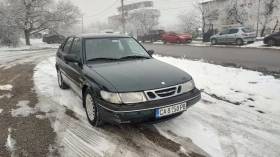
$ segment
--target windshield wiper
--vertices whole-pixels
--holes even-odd
[[[130,55],[132,56],[126,56],[119,59],[124,59],[137,58],[141,58],[150,59],[150,57],[144,56]]]
[[[121,60],[117,58],[104,57],[101,57],[97,58],[93,58],[86,61],[91,61],[104,60]]]

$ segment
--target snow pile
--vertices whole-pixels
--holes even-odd
[[[0,47],[0,51],[11,51],[28,50],[44,49],[49,48],[57,48],[61,45],[59,44],[49,44],[42,42],[42,39],[30,39],[31,45],[32,46],[25,45],[25,39],[20,39],[21,42],[19,46],[17,47]]]
[[[0,95],[0,99],[4,98],[5,97],[9,99],[13,96],[10,94],[3,94],[5,95]]]
[[[0,90],[2,90],[11,91],[13,87],[13,86],[9,84],[7,85],[0,85]]]
[[[29,115],[30,114],[35,113],[35,110],[32,108],[28,106],[29,101],[25,101],[26,100],[22,101],[19,101],[17,105],[17,106],[21,107],[16,109],[15,109],[11,111],[11,113],[13,117],[20,116],[25,117]]]
[[[3,110],[4,109],[0,109],[0,114]]]
[[[16,141],[15,140],[11,138],[11,128],[8,129],[9,133],[6,144],[7,149],[11,152],[11,157],[15,157],[16,156],[15,153],[15,145]]]

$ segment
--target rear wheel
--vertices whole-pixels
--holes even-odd
[[[67,89],[70,87],[65,83],[64,83],[62,75],[60,70],[58,68],[57,73],[58,83],[60,88],[63,89]]]
[[[236,38],[236,44],[239,45],[243,45],[244,41],[242,39],[238,38],[237,40]]]
[[[276,41],[274,39],[270,39],[267,41],[267,45],[270,46],[276,46]]]
[[[165,45],[167,42],[166,40],[162,40]]]
[[[178,38],[176,41],[177,44],[180,44],[181,42]]]
[[[143,44],[145,41],[143,37],[141,41],[142,41]]]
[[[85,108],[88,120],[90,124],[96,127],[99,127],[103,125],[104,123],[101,119],[101,117],[97,107],[97,105],[94,98],[93,92],[88,88],[88,90],[87,88],[83,97],[83,101]]]
[[[215,39],[211,39],[211,44],[213,45],[217,45],[217,39],[213,38]]]

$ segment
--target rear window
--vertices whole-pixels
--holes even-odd
[[[253,32],[253,30],[249,28],[242,28],[242,30],[244,33],[248,33]]]

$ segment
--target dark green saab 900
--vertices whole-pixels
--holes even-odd
[[[153,58],[153,50],[146,51],[134,38],[122,35],[102,34],[90,34],[88,35],[81,35],[68,37],[59,48],[56,55],[56,66],[58,77],[58,81],[60,88],[65,89],[70,88],[77,93],[82,100],[89,122],[95,126],[99,126],[105,122],[116,124],[127,123],[150,122],[159,122],[173,118],[181,114],[201,99],[201,95],[199,90],[195,88],[195,84],[191,76],[183,71],[173,66]]]

